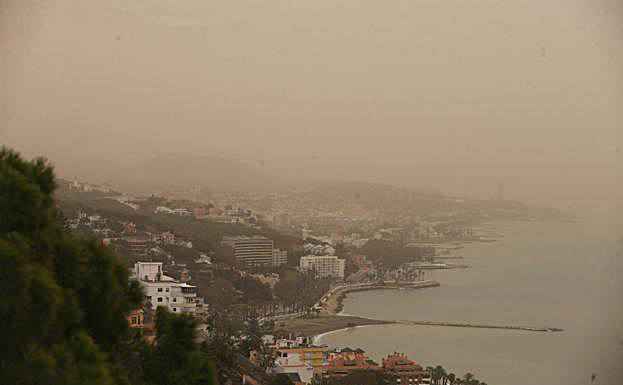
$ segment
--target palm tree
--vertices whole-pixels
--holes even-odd
[[[435,384],[436,385],[438,385],[443,379],[443,383],[445,383],[445,378],[447,373],[443,367],[439,365],[437,365],[433,370],[432,378]]]
[[[456,381],[456,377],[454,373],[449,373],[447,377],[449,385],[453,385],[455,382]]]
[[[471,373],[466,373],[463,378],[463,382],[466,384],[471,384],[471,383],[475,378],[475,376]]]

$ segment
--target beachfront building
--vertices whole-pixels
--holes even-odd
[[[275,350],[278,356],[281,354],[285,357],[289,357],[293,355],[297,355],[301,361],[308,365],[313,369],[313,373],[320,375],[327,364],[326,357],[328,350],[327,346],[320,346],[314,345],[307,337],[298,337],[295,339],[280,339],[275,341],[271,348]]]
[[[392,384],[397,385],[427,385],[431,384],[430,374],[420,365],[413,361],[408,359],[406,355],[395,352],[383,360],[382,365],[383,370],[393,378]]]
[[[273,253],[274,245],[273,240],[263,236],[225,236],[222,240],[222,244],[232,247],[235,259],[239,262],[246,266],[254,267],[255,266],[272,266],[274,254]]]
[[[345,259],[340,259],[336,256],[330,256],[326,255],[322,256],[314,255],[308,255],[301,257],[299,265],[300,269],[304,271],[314,271],[317,278],[326,278],[331,277],[343,279],[345,270]]]
[[[192,315],[197,315],[198,310],[200,311],[202,307],[196,305],[204,303],[201,299],[197,298],[195,286],[180,282],[172,277],[165,275],[163,271],[161,262],[138,262],[134,264],[133,275],[144,289],[147,301],[154,311],[159,306],[166,306],[171,312],[178,313],[188,313]]]
[[[311,384],[314,374],[314,369],[310,364],[304,361],[301,353],[289,350],[276,350],[275,365],[271,370],[274,374],[286,374],[295,383],[297,382],[305,384]]]
[[[343,349],[337,349],[329,353],[326,368],[324,372],[326,377],[331,378],[336,378],[344,377],[358,370],[382,370],[382,368],[375,362],[365,355],[364,351],[360,349],[355,349],[345,348]]]

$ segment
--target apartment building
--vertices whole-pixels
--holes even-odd
[[[273,258],[272,263],[273,267],[278,267],[284,265],[286,265],[288,260],[288,255],[287,250],[273,249]]]
[[[312,255],[308,255],[301,257],[299,265],[300,269],[304,271],[314,271],[317,278],[326,278],[331,277],[343,279],[345,270],[345,259],[340,259],[336,256],[330,256],[326,255],[322,256]]]
[[[237,236],[233,237],[225,236],[222,240],[222,244],[232,247],[235,259],[239,262],[246,266],[254,267],[255,266],[273,266],[274,248],[274,244],[272,240],[266,237],[260,236]]]
[[[313,369],[313,374],[321,374],[327,363],[326,356],[328,349],[326,346],[319,346],[312,344],[310,339],[306,337],[298,337],[295,339],[280,339],[276,341],[272,347],[277,352],[277,356],[282,358],[295,357]]]
[[[392,385],[431,385],[431,380],[430,375],[422,366],[411,360],[409,360],[405,354],[398,353],[394,353],[383,359],[382,363],[382,367],[385,372],[392,375]]]
[[[137,262],[134,266],[133,273],[135,277],[144,289],[146,297],[152,309],[156,310],[158,306],[166,306],[171,312],[178,313],[189,313],[196,316],[201,309],[202,300],[197,298],[195,286],[180,282],[175,279],[164,274],[161,262]]]
[[[135,258],[144,258],[147,256],[148,244],[148,240],[140,237],[127,237],[123,239],[129,255]]]
[[[336,378],[344,377],[355,371],[362,370],[383,370],[380,366],[372,360],[360,349],[353,350],[347,348],[329,353],[328,362],[325,371],[325,376],[332,378]]]

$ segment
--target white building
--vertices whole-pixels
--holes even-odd
[[[314,373],[312,365],[302,360],[301,353],[288,350],[277,350],[277,356],[275,359],[275,365],[271,371],[276,374],[297,373],[301,381],[306,384],[311,383]]]
[[[288,255],[287,250],[273,249],[273,256],[272,263],[273,267],[276,267],[281,266],[287,264],[288,258],[287,253]]]
[[[159,306],[166,306],[171,312],[178,313],[189,313],[195,316],[199,310],[197,304],[203,302],[196,294],[196,287],[185,283],[181,283],[175,279],[164,274],[162,270],[162,262],[137,262],[134,266],[134,275],[145,291],[146,297],[154,310]]]
[[[322,256],[309,255],[301,257],[299,266],[302,271],[314,271],[317,277],[322,278],[331,277],[340,278],[344,278],[345,266],[345,259],[340,259],[336,256],[332,256],[326,255]]]

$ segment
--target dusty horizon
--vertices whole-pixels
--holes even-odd
[[[165,1],[104,2],[0,0],[0,56],[5,58],[0,76],[0,142],[29,156],[46,156],[56,165],[60,176],[72,177],[90,167],[94,175],[172,152],[238,159],[269,175],[294,180],[357,180],[439,191],[449,194],[486,198],[493,196],[498,182],[504,183],[508,199],[559,207],[621,204],[623,192],[623,6],[619,1],[545,1],[530,7],[511,2],[478,0],[473,2],[401,1],[388,5],[375,2],[233,2],[193,0],[175,4]]]

